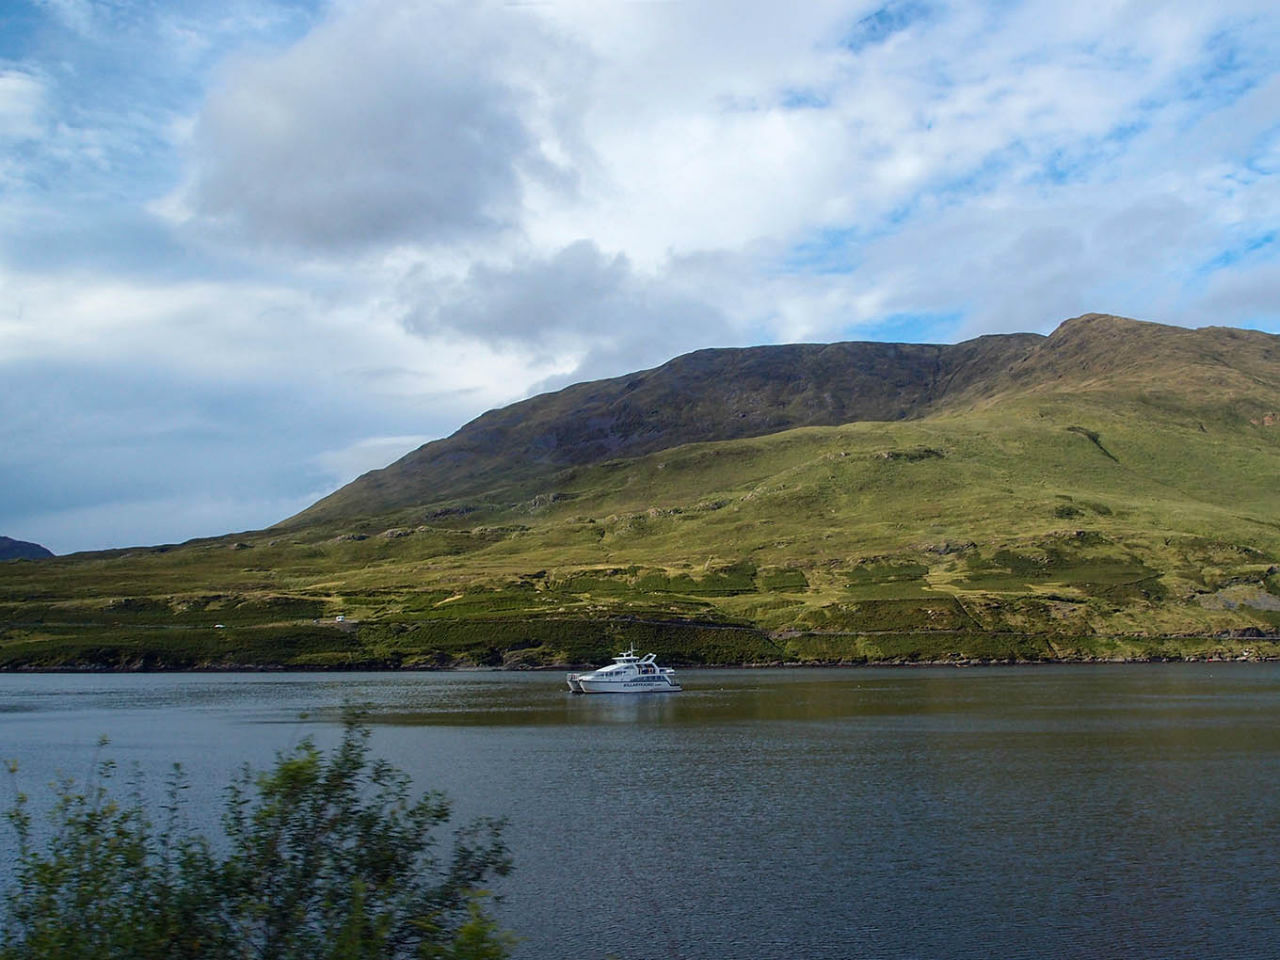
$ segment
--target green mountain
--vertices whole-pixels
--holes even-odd
[[[0,569],[0,665],[178,666],[261,663],[309,666],[500,664],[523,666],[596,660],[631,642],[679,663],[939,661],[1280,656],[1280,336],[1211,326],[1196,331],[1091,314],[1064,323],[1051,335],[990,336],[951,346],[848,343],[698,351],[650,371],[574,386],[495,411],[353,483],[273,529],[170,547],[84,555]]]
[[[851,422],[915,419],[986,392],[1009,366],[1024,359],[1044,338],[1035,335],[989,336],[952,346],[875,343],[802,344],[738,349],[708,349],[681,356],[658,368],[608,380],[582,383],[483,414],[448,438],[429,443],[386,468],[367,474],[293,518],[296,523],[382,512],[456,496],[477,496],[551,478],[562,468],[641,456],[690,443],[757,437],[805,426],[832,426]]]

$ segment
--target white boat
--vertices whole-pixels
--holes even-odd
[[[636,656],[634,648],[614,657],[612,664],[591,672],[567,674],[566,680],[571,692],[584,694],[609,693],[677,692],[682,689],[672,668],[658,666],[655,662],[656,655],[651,653],[642,658]]]

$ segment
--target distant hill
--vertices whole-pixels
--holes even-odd
[[[675,663],[821,663],[1280,658],[1280,336],[1214,326],[1192,330],[1091,313],[1065,322],[1049,335],[990,336],[954,345],[851,343],[698,351],[641,373],[573,386],[492,412],[343,488],[275,528],[185,544],[60,557],[38,564],[0,564],[0,667],[425,667],[481,664],[526,667],[597,661],[632,643]]]
[[[0,535],[0,561],[16,559],[41,559],[55,556],[47,548],[35,543],[17,540]]]

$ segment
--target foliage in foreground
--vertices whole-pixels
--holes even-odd
[[[58,785],[48,841],[38,842],[25,796],[20,793],[8,817],[18,836],[18,856],[3,907],[0,960],[146,958],[268,958],[272,960],[346,960],[414,957],[441,960],[499,960],[509,954],[511,940],[483,910],[484,880],[507,872],[510,864],[499,821],[480,820],[455,832],[449,853],[439,852],[434,834],[451,817],[448,801],[437,792],[411,799],[408,777],[388,763],[368,757],[368,730],[349,718],[341,744],[326,754],[309,739],[278,757],[273,769],[256,775],[246,767],[228,789],[222,821],[225,835],[216,843],[186,827],[182,814],[185,781],[178,766],[169,781],[162,824],[152,823],[137,789],[123,802],[111,796],[112,763],[101,763],[97,779],[82,789],[69,779]]]

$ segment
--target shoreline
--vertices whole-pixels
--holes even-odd
[[[477,665],[429,666],[386,663],[356,665],[216,664],[189,666],[137,665],[102,665],[32,666],[0,667],[0,675],[33,674],[121,674],[338,673],[344,674],[373,673],[555,673],[596,668],[590,663],[508,667]],[[1038,659],[951,659],[935,660],[891,659],[868,661],[787,661],[687,664],[674,664],[680,670],[795,670],[799,669],[852,670],[883,668],[915,668],[948,667],[959,669],[995,666],[1031,667],[1151,665],[1162,664],[1263,664],[1280,662],[1280,656],[1249,655],[1234,657],[1099,657]]]

